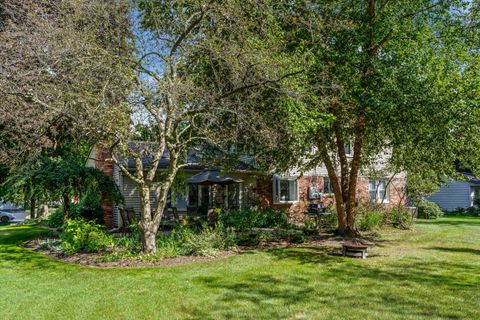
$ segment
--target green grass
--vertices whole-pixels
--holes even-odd
[[[218,260],[179,266],[127,269],[96,269],[58,262],[20,247],[21,242],[41,234],[42,230],[27,226],[0,226],[0,319],[264,319],[480,319],[480,218],[455,218],[417,222],[415,231],[384,234],[366,261],[329,255],[324,248],[287,249],[253,252]]]

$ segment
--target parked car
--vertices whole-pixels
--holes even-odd
[[[14,220],[15,218],[12,214],[8,212],[0,211],[0,222],[5,223]]]

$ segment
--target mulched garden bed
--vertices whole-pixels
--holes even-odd
[[[261,250],[302,247],[320,247],[329,248],[332,255],[340,255],[342,246],[346,239],[325,235],[313,237],[310,241],[302,243],[292,243],[287,241],[269,242],[262,242],[256,246],[240,246],[234,249],[230,250],[219,251],[215,257],[193,256],[182,256],[171,258],[166,258],[156,261],[145,261],[130,259],[125,259],[117,261],[99,261],[102,257],[109,253],[107,251],[95,253],[79,253],[71,255],[65,255],[60,252],[48,250],[40,249],[41,245],[47,241],[57,239],[35,239],[28,241],[23,244],[24,247],[43,254],[51,258],[70,263],[86,266],[103,268],[104,267],[138,267],[161,266],[168,266],[179,265],[216,260],[255,250]],[[368,240],[369,244],[375,244]]]

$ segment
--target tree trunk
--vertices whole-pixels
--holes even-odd
[[[336,173],[334,165],[329,155],[326,147],[321,140],[317,136],[317,145],[322,156],[324,162],[327,169],[328,175],[331,182],[335,199],[335,203],[337,211],[338,224],[337,233],[342,234],[346,231],[347,224],[345,212],[345,204],[343,196],[343,189],[341,184]]]
[[[141,201],[141,219],[139,223],[139,229],[140,237],[142,248],[142,253],[156,253],[156,235],[158,228],[155,224],[153,220],[151,207],[150,194],[150,187],[144,183],[140,183],[139,186],[139,193]]]
[[[43,218],[47,216],[49,211],[49,208],[47,203],[44,203],[40,205],[38,210],[37,213],[37,217],[39,218]]]
[[[30,217],[31,219],[35,219],[36,217],[36,200],[33,196],[31,199],[30,197]]]
[[[139,226],[142,249],[143,254],[144,253],[155,253],[156,251],[156,236],[158,229],[155,225],[154,223],[150,222],[151,223],[146,223],[140,222]]]
[[[345,208],[344,204],[342,200],[340,201],[337,200],[337,196],[335,196],[336,199],[335,204],[337,212],[338,225],[337,226],[337,234],[341,235],[345,234],[345,232],[347,228],[347,222],[346,217]]]
[[[63,213],[64,221],[65,221],[69,218],[70,210],[70,198],[68,194],[64,194],[63,197]]]

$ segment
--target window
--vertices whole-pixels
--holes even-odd
[[[327,177],[323,177],[323,186],[322,193],[325,194],[332,194],[333,192],[333,190],[331,182],[329,178]]]
[[[274,183],[273,187],[274,195],[274,202],[279,203],[289,203],[296,202],[298,197],[297,194],[297,182],[295,178],[274,178]]]
[[[388,200],[387,184],[385,180],[370,180],[369,183],[369,198],[371,201],[378,202],[388,202],[389,198]]]

